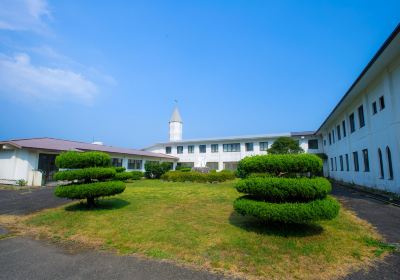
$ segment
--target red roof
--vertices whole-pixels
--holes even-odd
[[[145,156],[158,158],[177,159],[176,157],[171,156],[163,154],[150,152],[139,150],[109,146],[105,145],[96,144],[74,141],[44,137],[43,138],[16,139],[5,141],[0,141],[0,144],[8,144],[20,148],[24,148],[41,149],[55,151],[99,151],[103,152],[120,154],[131,155]]]

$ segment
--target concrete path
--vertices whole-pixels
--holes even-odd
[[[356,212],[359,217],[366,220],[376,227],[380,233],[384,236],[389,243],[400,243],[400,207],[398,207],[378,201],[365,194],[359,192],[336,184],[334,185],[332,194],[336,196],[339,200],[343,202],[346,207]],[[381,263],[372,269],[361,271],[349,275],[344,279],[353,280],[367,280],[396,279],[400,279],[400,254],[396,253],[391,255],[385,259],[385,263]]]

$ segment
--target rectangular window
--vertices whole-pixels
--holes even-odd
[[[337,159],[338,158],[334,157],[335,165],[335,171],[337,171]]]
[[[345,155],[346,165],[346,171],[349,171],[350,167],[349,166],[349,158],[348,154]]]
[[[112,158],[112,166],[117,167],[122,167],[122,165],[123,159],[121,158]]]
[[[223,169],[226,170],[236,170],[238,166],[238,162],[223,162]]]
[[[218,151],[218,144],[211,144],[211,152],[213,153],[217,153]]]
[[[373,114],[374,116],[377,112],[377,103],[375,102],[372,103],[372,108]]]
[[[380,110],[383,110],[385,107],[384,95],[383,97],[382,95],[379,99]]]
[[[344,171],[344,168],[343,157],[341,154],[339,158],[340,166],[340,171]]]
[[[332,143],[332,140],[331,133],[329,133],[329,145],[333,144]]]
[[[248,151],[253,151],[254,150],[253,143],[245,143],[245,150]]]
[[[260,142],[259,145],[260,151],[267,151],[268,147],[268,142]]]
[[[183,154],[183,146],[177,146],[177,154]]]
[[[141,170],[142,168],[142,160],[128,159],[128,169],[130,169]]]
[[[172,148],[170,147],[166,147],[165,150],[166,154],[171,154]]]
[[[194,166],[194,162],[178,162],[177,165],[178,170],[180,168],[193,168]]]
[[[311,149],[316,149],[320,148],[318,146],[318,140],[316,139],[311,139],[309,140],[308,141],[308,148]]]
[[[358,109],[359,125],[360,129],[361,128],[365,126],[365,121],[364,114],[363,105],[361,105]]]
[[[332,133],[332,138],[334,144],[335,142],[335,131],[333,128]]]
[[[199,153],[206,153],[206,145],[199,145]]]
[[[338,125],[337,128],[337,133],[338,141],[341,140],[341,132],[340,125]]]
[[[326,146],[326,139],[323,140],[324,146]]]
[[[190,154],[194,153],[194,145],[189,145],[188,148],[188,153]]]
[[[334,158],[330,158],[331,166],[331,171],[333,171],[334,170],[333,159]]]
[[[342,121],[343,136],[344,137],[346,137],[346,133],[347,135],[346,130],[345,120]]]
[[[367,149],[363,149],[362,151],[363,155],[364,166],[364,170],[365,172],[369,172],[370,171],[369,160],[368,151]]]
[[[240,143],[234,143],[230,144],[223,144],[223,151],[226,152],[240,152]]]
[[[351,133],[353,133],[355,130],[355,122],[354,113],[353,113],[349,116],[350,128]]]
[[[354,167],[354,171],[358,172],[359,170],[359,163],[358,156],[358,152],[353,152]]]
[[[218,170],[219,168],[219,163],[217,162],[207,162],[206,165],[209,169],[210,167],[210,170]]]

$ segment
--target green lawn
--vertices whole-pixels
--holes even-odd
[[[66,206],[41,212],[30,217],[25,223],[36,231],[61,240],[65,239],[78,240],[101,248],[114,249],[123,254],[136,253],[154,258],[171,260],[181,263],[250,277],[295,279],[330,278],[348,273],[349,269],[359,268],[371,262],[382,250],[378,242],[379,236],[367,223],[357,218],[350,212],[342,209],[338,218],[318,225],[301,226],[291,229],[275,225],[260,225],[255,219],[240,216],[233,211],[232,203],[239,195],[233,187],[233,182],[217,184],[179,183],[164,182],[156,180],[143,180],[129,183],[124,193],[109,199],[103,200],[101,208],[96,210],[87,210],[76,202]]]

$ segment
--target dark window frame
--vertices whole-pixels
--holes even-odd
[[[240,152],[241,148],[240,147],[240,143],[229,143],[227,144],[223,144],[223,152]]]
[[[385,174],[384,170],[383,157],[382,152],[380,148],[378,148],[378,158],[380,167],[379,171],[380,169],[380,178],[383,179],[384,179],[384,174]]]
[[[340,171],[344,171],[344,168],[343,155],[340,155],[339,158],[340,167]]]
[[[308,149],[317,150],[319,149],[319,144],[318,139],[309,139],[308,142]]]
[[[352,133],[354,133],[356,129],[355,128],[355,117],[354,113],[352,113],[349,115],[350,131]]]
[[[347,135],[346,128],[346,124],[344,119],[342,122],[343,137],[344,139]]]
[[[353,156],[354,170],[355,172],[359,172],[359,162],[358,153],[356,150],[354,153],[353,151]]]
[[[378,110],[377,109],[377,104],[375,100],[372,104],[372,111],[373,115],[377,114]]]
[[[183,154],[184,147],[182,146],[177,146],[177,154]]]
[[[172,147],[171,146],[167,146],[166,148],[165,146],[165,153],[167,154],[171,154],[172,152]]]
[[[248,152],[254,151],[254,143],[252,142],[247,142],[249,143],[245,143],[245,151]]]
[[[264,142],[266,141],[262,142],[259,142],[259,150],[262,151],[267,151],[268,149],[268,142]]]
[[[359,127],[360,128],[364,127],[365,125],[365,118],[363,105],[360,105],[357,110],[358,110]]]
[[[188,145],[188,154],[193,154],[194,152],[195,147],[194,149],[195,146],[193,145]]]
[[[381,112],[384,108],[385,110],[385,100],[383,95],[379,97],[379,104],[380,110]]]
[[[219,144],[211,144],[211,153],[218,153],[219,148]]]
[[[205,144],[201,144],[200,146],[199,144],[199,153],[206,153],[206,145]]]
[[[368,149],[363,149],[362,152],[363,158],[364,168],[364,172],[370,172],[370,167],[369,160]]]

